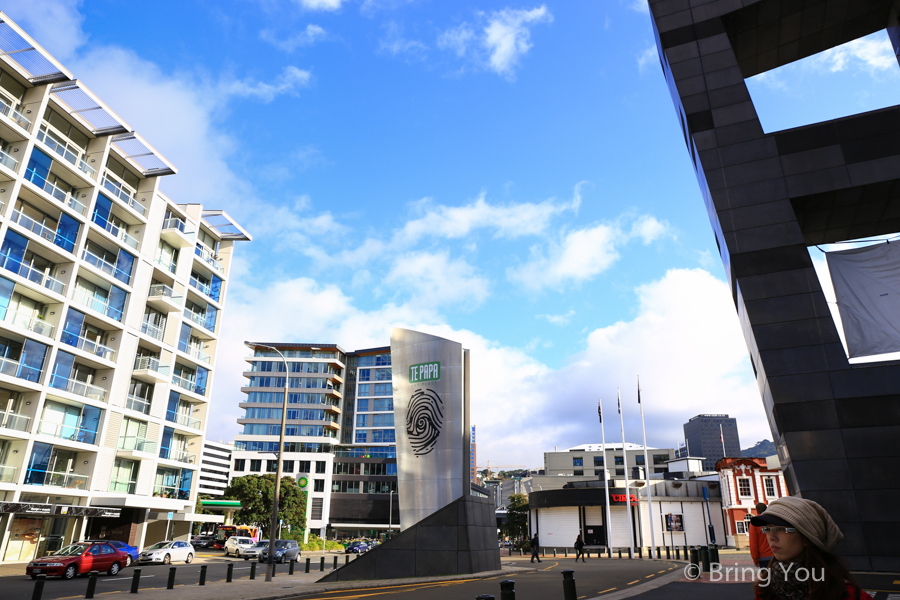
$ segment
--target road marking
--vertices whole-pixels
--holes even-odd
[[[96,594],[98,595],[109,594],[118,593],[122,593],[122,591],[120,589],[119,591],[115,591],[103,592]]]
[[[895,585],[896,585],[900,584],[900,580],[896,580],[892,583]]]
[[[60,600],[76,598],[81,598],[80,594],[75,596],[61,597],[56,600]]]
[[[626,585],[632,585],[639,582],[639,580],[635,580],[635,581],[629,583]]]
[[[546,568],[540,570],[545,571],[552,569],[560,564],[557,562],[552,565]]]
[[[578,600],[580,600],[587,597],[586,595],[584,596],[578,597]]]
[[[667,572],[665,571],[667,570],[665,570],[658,571],[659,574]],[[671,570],[670,568],[669,570]]]
[[[618,589],[614,587],[603,591],[598,592],[598,594],[601,594],[609,592]]]
[[[655,576],[655,574],[652,574],[645,577],[646,578],[651,578]]]
[[[111,581],[130,580],[134,578],[132,577],[126,577],[124,578],[107,578],[103,580],[98,580],[101,581]],[[141,579],[146,578],[151,578],[156,576],[154,575],[141,575],[140,577]]]

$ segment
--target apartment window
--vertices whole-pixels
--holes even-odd
[[[614,457],[615,461],[615,465],[620,466],[624,466],[624,457],[622,456],[616,456]]]
[[[270,473],[276,473],[277,471],[277,460],[267,460],[266,470]]]
[[[368,419],[369,415],[365,414],[358,414],[356,417],[356,427],[364,427],[368,426]]]
[[[766,477],[764,479],[766,494],[769,498],[777,496],[775,481],[773,477]]]
[[[742,497],[752,497],[752,495],[750,479],[745,477],[739,477],[738,480],[738,485],[739,495]]]
[[[316,469],[315,473],[322,474],[326,472],[326,462],[324,461],[316,461]]]
[[[624,476],[625,474],[625,469],[623,468],[618,468],[615,470],[617,476]]]
[[[594,471],[594,475],[597,476],[603,476],[604,474],[604,470],[602,469],[595,469]]]
[[[314,479],[314,492],[324,492],[325,490],[325,480],[321,479]]]
[[[294,461],[292,460],[287,460],[283,461],[283,472],[286,473],[293,473],[294,469]]]
[[[577,469],[573,471],[573,475],[576,476],[582,476],[584,475],[584,471],[581,469]]]
[[[246,470],[246,460],[244,459],[235,459],[234,464],[234,470],[237,472],[242,472]]]
[[[368,399],[358,399],[357,402],[357,411],[360,412],[365,412],[369,410],[368,407]]]
[[[670,459],[669,455],[655,454],[653,456],[653,464],[655,465],[664,464]]]
[[[595,467],[600,466],[602,467],[604,464],[604,457],[602,456],[596,456],[594,457],[593,458],[593,463]]]
[[[373,401],[375,411],[393,411],[393,398],[378,398]]]
[[[311,461],[298,461],[298,473],[310,473]]]
[[[645,459],[644,455],[640,454],[639,455],[635,455],[635,464],[639,466],[644,466],[645,464]]]
[[[367,443],[367,430],[359,430],[355,432],[355,443]]]
[[[250,459],[250,472],[261,472],[262,468],[262,459]]]
[[[583,465],[583,457],[573,457],[573,466],[576,467],[582,467]]]

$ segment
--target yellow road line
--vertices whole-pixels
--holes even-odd
[[[552,563],[554,564],[543,569],[540,570],[545,571],[546,571],[551,569],[559,565],[559,564],[558,562],[554,563]]]
[[[77,595],[75,596],[61,597],[56,600],[60,600],[77,598],[81,598],[83,596],[79,595]]]
[[[896,585],[900,584],[900,580],[896,580],[892,583],[895,585]]]
[[[603,591],[598,592],[598,594],[601,594],[609,592],[618,589],[614,587]]]
[[[626,585],[631,585],[639,582],[639,580],[635,580],[635,581],[629,583]]]
[[[120,591],[111,591],[98,593],[97,595],[110,594],[118,593],[122,593],[121,589]]]
[[[652,574],[645,577],[646,578],[651,578],[655,576],[655,574]]]
[[[578,600],[580,600],[587,597],[586,595],[584,596],[582,596],[578,597]]]
[[[659,574],[667,572],[665,571],[667,570],[665,570],[658,571]],[[669,570],[671,570],[670,568]]]
[[[430,585],[449,583],[461,583],[475,581],[480,579],[472,578],[474,579],[456,580],[452,582],[431,582],[412,584],[406,584],[390,586],[384,586],[376,588],[362,588],[343,590],[338,590],[330,592],[322,592],[326,594],[335,594],[347,592],[362,592],[372,590],[381,590]]]

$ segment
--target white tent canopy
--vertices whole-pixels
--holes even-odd
[[[900,351],[900,243],[881,243],[853,249],[826,253],[826,258],[844,330],[849,358],[877,355]]]

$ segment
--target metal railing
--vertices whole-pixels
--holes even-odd
[[[31,417],[10,411],[5,411],[0,413],[0,427],[17,431],[27,431]]]
[[[5,483],[15,483],[16,479],[17,467],[13,466],[5,465],[0,464],[0,482]]]
[[[131,274],[118,269],[115,265],[98,256],[86,248],[84,248],[82,257],[85,262],[94,266],[103,272],[127,284],[130,284],[131,278]],[[118,274],[121,274],[124,278],[119,277]]]
[[[16,223],[41,237],[54,244],[57,234],[56,230],[50,228],[34,220],[34,219],[18,210],[14,210],[12,216],[11,220]],[[64,239],[74,245],[74,241],[63,238]]]
[[[153,495],[156,496],[166,498],[187,499],[188,495],[185,493],[180,491],[178,487],[174,486],[166,486],[156,485],[153,489]]]
[[[125,408],[145,414],[149,414],[150,400],[132,394],[128,394],[125,404]]]
[[[155,454],[157,446],[155,441],[149,440],[143,437],[135,436],[120,436],[118,443],[117,448],[121,450],[144,452]]]
[[[85,162],[81,157],[83,150],[72,142],[64,135],[56,131],[50,131],[50,126],[45,123],[38,132],[37,139],[42,142],[55,153],[84,173],[91,179],[96,179],[96,170]]]
[[[25,179],[29,181],[60,202],[82,215],[86,215],[87,210],[87,206],[76,199],[75,192],[64,190],[57,185],[51,182],[39,174],[33,169],[26,169]]]
[[[64,331],[62,335],[61,341],[66,344],[77,348],[86,352],[108,360],[114,360],[115,352],[112,348],[104,345],[96,341],[80,335],[76,335],[70,332]]]
[[[83,288],[76,288],[73,300],[79,304],[113,319],[120,322],[122,318],[122,310],[109,306],[108,302],[95,297],[88,291]]]
[[[209,364],[211,364],[211,356],[203,351],[196,347],[185,344],[179,343],[179,350],[184,353],[202,362]]]
[[[90,475],[85,475],[74,473],[70,473],[46,471],[42,471],[29,469],[29,474],[36,471],[44,473],[43,485],[48,486],[65,488],[69,489],[86,490],[88,487]]]
[[[197,456],[198,455],[182,450],[162,448],[160,454],[160,458],[191,464],[195,464]]]
[[[38,425],[38,434],[45,435],[61,439],[91,444],[95,444],[96,440],[97,432],[86,428],[41,420]]]
[[[27,131],[31,125],[31,121],[17,110],[3,100],[0,100],[0,112],[14,121],[21,127]]]
[[[111,480],[109,492],[113,492],[129,494],[134,494],[136,490],[136,480],[115,480]]]
[[[175,413],[167,412],[166,420],[177,424],[196,429],[201,429],[201,421],[198,419],[194,419],[186,415]]]
[[[186,231],[186,222],[182,219],[175,217],[168,217],[163,222],[162,230],[175,229],[179,231],[192,240],[194,236],[194,232],[190,232]]]
[[[70,393],[93,400],[103,402],[107,402],[107,392],[104,388],[73,379],[63,377],[59,375],[53,374],[50,380],[50,386],[57,389],[62,389]]]
[[[105,219],[99,213],[95,212],[92,219],[94,223],[108,232],[114,237],[134,249],[138,249],[138,239],[128,234],[124,226],[117,226],[110,220]]]
[[[14,171],[16,170],[19,162],[10,155],[4,151],[0,149],[0,164]]]
[[[59,294],[65,294],[65,284],[58,280],[48,275],[43,271],[39,271],[10,255],[0,256],[0,267],[10,271],[44,287]]]
[[[206,315],[201,313],[196,313],[186,308],[184,310],[184,316],[200,326],[209,329],[206,325]]]
[[[149,287],[148,297],[165,297],[170,298],[173,300],[178,300],[184,297],[180,296],[176,296],[172,287],[164,284],[154,284]]]
[[[161,255],[156,257],[154,262],[162,267],[169,272],[174,273],[176,268],[176,261],[172,260]]]
[[[136,200],[136,191],[129,186],[115,175],[107,170],[104,170],[102,181],[102,186],[108,191],[115,195],[117,199],[125,204],[140,215],[145,216],[147,210],[145,206]]]
[[[40,369],[28,366],[16,361],[5,358],[0,358],[0,374],[25,379],[29,381],[38,382],[42,373]]]
[[[28,330],[52,338],[54,326],[39,316],[35,316],[28,314],[10,311],[5,320],[10,323]]]
[[[213,269],[224,274],[224,266],[220,260],[216,258],[212,251],[198,244],[195,247],[195,255],[197,256]]]
[[[161,365],[159,359],[151,356],[142,356],[138,355],[135,360],[134,367],[134,371],[143,370],[148,370],[156,372],[163,376],[168,376],[170,369],[170,365]]]
[[[211,289],[210,285],[200,282],[193,274],[190,278],[190,285],[208,297],[211,297]]]
[[[162,327],[154,325],[145,320],[142,321],[141,331],[151,337],[158,340],[162,340],[164,335],[164,326]]]
[[[199,387],[196,382],[190,379],[176,375],[173,375],[172,379],[172,383],[177,386],[188,391],[200,394],[201,395],[205,394],[205,387]]]

